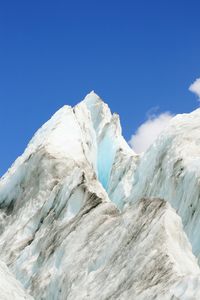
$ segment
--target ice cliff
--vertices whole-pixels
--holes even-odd
[[[0,281],[0,299],[76,300],[85,299],[93,300],[120,299],[144,300],[149,299],[180,299],[185,300],[200,299],[200,271],[197,261],[200,251],[200,207],[199,203],[200,191],[200,175],[198,167],[200,163],[200,109],[188,115],[181,115],[174,118],[166,129],[147,152],[140,156],[136,155],[123,138],[118,115],[112,114],[109,107],[92,91],[84,100],[74,107],[64,106],[46,123],[38,130],[23,153],[0,180],[0,271],[2,275]],[[5,287],[9,290],[6,294]]]

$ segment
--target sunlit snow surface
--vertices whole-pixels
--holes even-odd
[[[200,270],[182,226],[181,217],[196,256],[200,251],[200,241],[198,232],[200,231],[199,212],[199,158],[200,114],[198,110],[191,114],[179,116],[172,120],[171,125],[147,152],[140,157],[133,152],[122,137],[119,118],[116,114],[112,115],[109,108],[93,91],[75,107],[64,106],[36,133],[22,156],[21,155],[0,181],[0,259],[6,263],[11,272],[0,285],[0,299],[31,299],[28,294],[39,300],[118,299],[145,299],[180,299],[185,300],[200,299]],[[11,297],[9,292],[5,298],[5,282],[8,282],[8,288],[16,293],[16,297]],[[176,209],[181,218],[176,213],[172,206]]]

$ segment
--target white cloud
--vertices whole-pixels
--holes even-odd
[[[129,142],[129,143],[133,149],[136,153],[140,153],[146,151],[149,147],[154,141],[157,137],[169,123],[169,122],[173,116],[172,114],[168,112],[164,112],[157,116],[153,115],[154,116],[149,116],[147,121],[140,126],[135,133],[131,138]]]
[[[189,87],[189,91],[190,91],[197,95],[199,99],[200,97],[200,78],[197,78]]]

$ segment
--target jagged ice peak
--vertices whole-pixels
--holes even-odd
[[[0,181],[0,299],[72,300],[105,300],[109,299],[132,300],[160,299],[167,300],[179,299],[184,300],[200,299],[200,271],[197,259],[200,255],[200,171],[200,149],[200,109],[188,114],[176,116],[144,155],[136,155],[123,138],[118,114],[112,114],[108,106],[92,91],[80,103],[73,107],[65,105],[59,110],[37,131],[24,152],[14,163]]]

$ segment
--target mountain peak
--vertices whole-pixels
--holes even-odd
[[[87,94],[83,100],[84,104],[85,102],[87,106],[95,105],[96,104],[103,103],[105,104],[98,94],[95,93],[93,89],[91,92]]]

